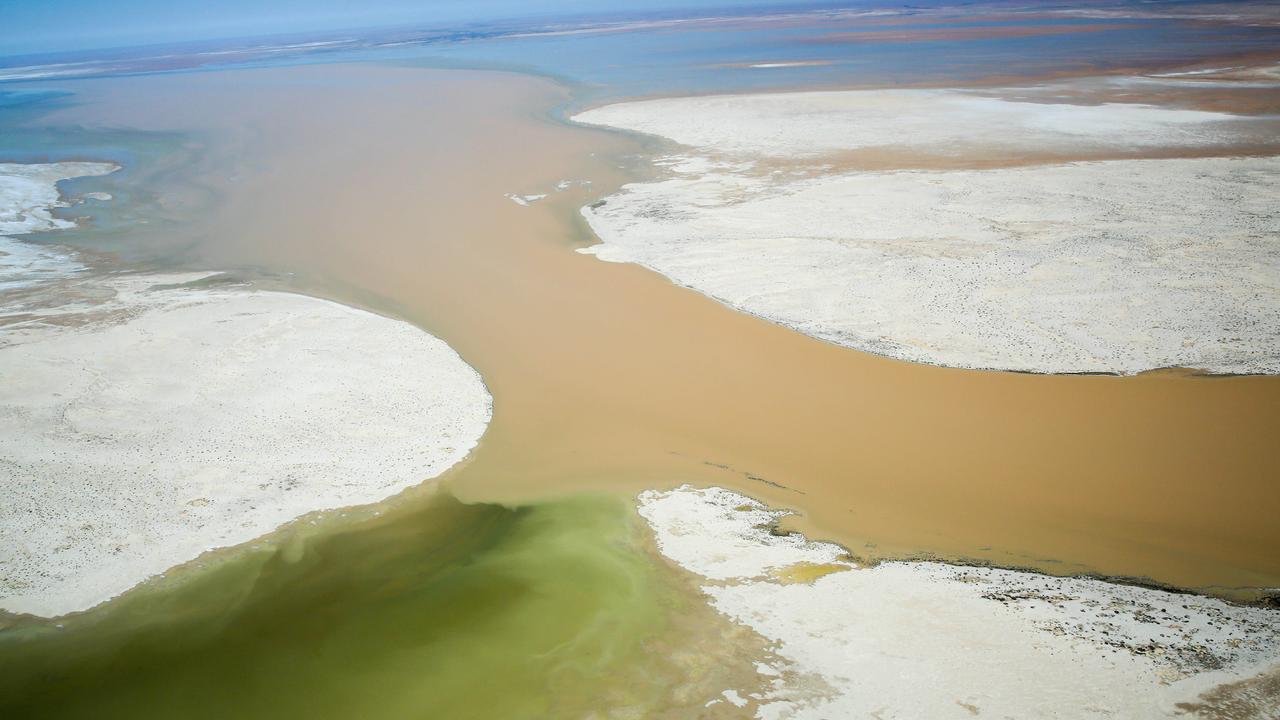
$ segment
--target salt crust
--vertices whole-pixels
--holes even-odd
[[[84,269],[68,252],[54,248],[24,243],[7,236],[74,227],[74,222],[52,217],[52,209],[70,205],[61,198],[56,185],[59,181],[76,177],[105,175],[118,170],[119,166],[113,164],[72,162],[68,163],[26,164],[0,163],[0,290],[29,286],[41,279],[64,277]],[[104,193],[89,193],[100,198]]]
[[[769,180],[723,171],[630,186],[583,214],[604,243],[584,250],[604,260],[639,263],[734,307],[831,342],[900,359],[952,366],[1054,373],[1089,372],[1130,373],[1176,365],[1226,373],[1280,373],[1280,218],[1273,199],[1280,196],[1280,158],[1213,159],[1111,161],[987,171],[861,173],[775,184]]]
[[[654,530],[662,554],[705,579],[703,589],[715,609],[773,641],[775,655],[757,664],[766,692],[745,693],[752,713],[761,718],[966,718],[974,716],[1033,718],[1160,718],[1185,716],[1177,705],[1231,682],[1280,669],[1280,612],[1237,606],[1214,599],[1084,579],[926,562],[889,562],[863,569],[835,545],[769,532],[783,514],[728,490],[683,488],[641,493],[639,511]],[[845,571],[826,574],[809,583],[784,581],[786,567],[831,566]],[[1280,711],[1280,698],[1254,697],[1258,719]]]
[[[52,209],[70,206],[60,195],[56,184],[60,181],[77,177],[106,175],[118,170],[120,166],[110,163],[67,162],[63,163],[31,164],[0,163],[0,235],[11,235],[74,227],[73,221],[52,217]]]
[[[442,341],[408,324],[319,299],[229,286],[171,287],[202,278],[202,274],[82,276],[42,278],[38,286],[0,292],[0,482],[7,496],[0,506],[0,609],[49,617],[87,609],[210,549],[247,542],[309,512],[377,501],[443,472],[474,448],[491,415],[491,399],[478,374]]]
[[[581,112],[572,118],[582,123],[621,128],[663,137],[687,146],[733,154],[794,158],[873,148],[929,148],[957,155],[967,148],[994,144],[1019,152],[1142,147],[1189,147],[1231,143],[1247,121],[1227,113],[1165,108],[1150,105],[1110,103],[1097,105],[1021,102],[956,90],[909,90],[829,91],[687,97],[618,103]]]
[[[520,206],[527,206],[532,203],[542,199],[546,197],[546,194],[517,195],[515,194],[509,193],[504,196]]]
[[[583,250],[604,260],[639,263],[731,306],[835,343],[900,359],[961,367],[1053,373],[1098,372],[1127,374],[1173,365],[1223,373],[1280,373],[1280,216],[1272,199],[1280,195],[1280,161],[1275,158],[1124,160],[988,170],[870,172],[825,174],[760,172],[752,163],[767,155],[807,156],[832,150],[882,145],[953,148],[959,154],[965,144],[1000,142],[1002,149],[1079,151],[1087,148],[1213,145],[1244,120],[1221,114],[1123,105],[1079,106],[1007,101],[947,91],[852,91],[658,100],[608,106],[579,115],[574,119],[663,135],[698,148],[659,160],[669,178],[631,185],[582,213],[603,243]]]

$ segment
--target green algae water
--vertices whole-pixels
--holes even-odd
[[[13,621],[0,632],[0,718],[228,718],[232,717],[489,718],[586,717],[597,707],[646,718],[679,701],[672,692],[690,693],[689,678],[714,680],[729,664],[670,653],[673,634],[685,648],[691,635],[683,625],[709,608],[679,590],[645,548],[645,531],[627,498],[585,497],[515,508],[459,502],[443,492],[410,501],[387,517],[368,519],[331,532],[303,523],[287,538],[230,552],[228,558],[160,589],[144,587],[94,611],[52,622]]]

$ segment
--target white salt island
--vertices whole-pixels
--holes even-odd
[[[840,345],[906,360],[958,367],[1049,373],[1129,373],[1174,366],[1224,373],[1280,373],[1280,161],[1277,157],[1167,157],[1172,154],[1213,154],[1266,139],[1273,119],[1135,104],[1075,104],[1021,99],[1024,91],[1009,89],[981,94],[950,90],[879,90],[692,97],[622,103],[582,112],[575,120],[663,137],[685,146],[659,161],[666,173],[652,182],[634,183],[582,212],[602,243],[583,250],[604,260],[642,264],[728,305]]]
[[[0,506],[0,610],[51,617],[89,608],[208,550],[245,543],[309,512],[379,501],[446,471],[475,447],[491,416],[491,399],[478,374],[444,342],[406,323],[316,298],[207,281],[209,273],[166,275],[95,272],[81,264],[57,273],[55,259],[75,262],[72,254],[9,239],[49,262],[41,273],[12,265],[6,272],[16,285],[0,292],[0,476],[7,498]],[[83,168],[62,166],[43,175],[49,184],[82,173]]]

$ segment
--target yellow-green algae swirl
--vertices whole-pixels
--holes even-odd
[[[0,718],[214,718],[275,717],[514,718],[587,716],[597,709],[653,717],[658,710],[708,697],[731,664],[672,651],[672,642],[687,648],[686,625],[707,608],[679,588],[645,548],[647,538],[627,498],[585,497],[515,508],[462,502],[440,493],[404,504],[392,515],[238,551],[163,588],[144,587],[96,610],[57,621],[11,620],[0,632]],[[691,680],[711,683],[694,691]]]

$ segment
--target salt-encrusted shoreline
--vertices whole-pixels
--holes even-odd
[[[1226,113],[1115,103],[1084,105],[1044,102],[1019,102],[988,94],[942,89],[898,89],[890,90],[822,91],[698,96],[624,102],[590,109],[572,117],[577,122],[625,129],[662,137],[692,148],[738,156],[786,158],[822,158],[833,153],[878,148],[894,148],[957,155],[965,148],[981,147],[996,152],[1031,153],[1090,150],[1231,145],[1250,124],[1249,119]],[[1017,97],[1020,89],[1008,89],[1005,94]]]
[[[1218,113],[1111,104],[1084,106],[1010,100],[950,91],[849,91],[666,99],[612,105],[581,113],[576,120],[664,136],[692,147],[662,160],[669,172],[654,182],[634,183],[582,212],[602,243],[582,251],[610,261],[639,263],[729,305],[837,344],[911,361],[960,367],[1047,373],[1134,373],[1171,366],[1240,374],[1280,372],[1280,217],[1270,199],[1280,193],[1280,158],[1125,159],[991,169],[838,172],[826,165],[831,153],[870,151],[956,163],[1031,153],[1061,156],[1231,145],[1252,136],[1258,120]],[[798,169],[761,169],[777,157],[808,164]]]
[[[53,217],[52,210],[70,205],[60,195],[56,184],[60,181],[77,177],[105,175],[117,171],[120,166],[110,163],[69,162],[65,163],[33,164],[0,163],[0,291],[27,286],[40,281],[69,276],[85,269],[69,252],[55,248],[25,243],[7,236],[69,228],[75,224],[70,221]]]
[[[51,216],[53,209],[70,206],[62,197],[56,185],[60,181],[80,177],[107,175],[121,169],[118,165],[111,163],[77,162],[61,162],[40,164],[0,163],[0,235],[22,234],[75,227],[73,222]],[[100,197],[104,193],[92,193]]]
[[[718,488],[643,492],[638,510],[654,530],[661,552],[672,561],[704,578],[703,589],[716,609],[774,642],[773,657],[762,658],[758,666],[766,691],[729,687],[727,698],[761,718],[901,717],[1076,717],[1161,718],[1201,714],[1214,718],[1229,705],[1238,718],[1268,718],[1280,711],[1280,698],[1260,687],[1280,673],[1280,611],[1231,605],[1220,600],[1085,579],[927,562],[888,562],[861,568],[839,546],[771,532],[782,514],[741,495]]]
[[[206,551],[247,542],[309,512],[379,501],[439,474],[462,459],[476,445],[491,416],[492,401],[478,374],[442,341],[404,322],[315,298],[225,284],[187,284],[209,274],[83,274],[44,273],[36,283],[0,292],[0,469],[7,498],[0,506],[0,609],[49,617],[87,609]]]

